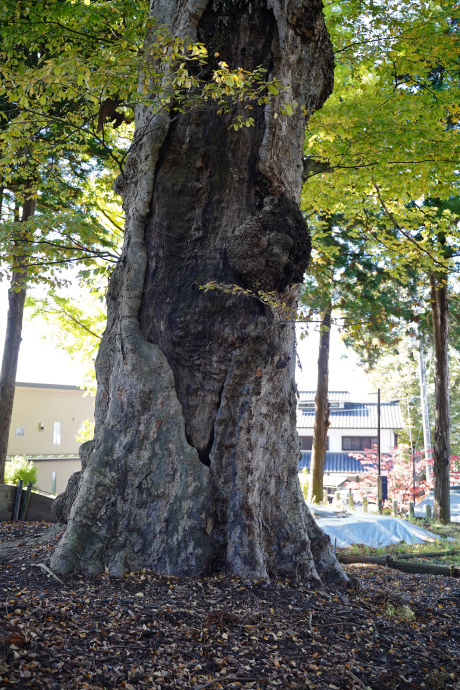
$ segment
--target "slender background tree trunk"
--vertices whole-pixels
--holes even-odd
[[[434,447],[433,457],[434,463],[434,518],[444,523],[450,523],[450,435],[451,431],[449,385],[448,348],[448,288],[446,275],[438,276],[431,272],[430,276],[435,364],[435,404]]]
[[[181,575],[223,571],[259,578],[277,574],[345,582],[346,578],[331,552],[329,538],[316,526],[303,500],[298,479],[298,440],[295,425],[296,410],[294,328],[274,309],[247,294],[201,289],[208,282],[273,292],[294,309],[309,254],[309,235],[299,205],[305,120],[302,112],[318,109],[332,89],[332,51],[317,0],[285,6],[279,2],[221,3],[192,0],[179,6],[174,1],[154,4],[151,12],[177,35],[187,35],[206,44],[212,70],[219,60],[250,71],[261,64],[281,85],[282,95],[269,105],[252,109],[255,127],[234,132],[228,119],[210,106],[171,120],[166,112],[155,118],[146,108],[137,108],[134,150],[116,187],[123,197],[127,220],[123,255],[111,281],[108,299],[108,324],[97,359],[98,386],[95,437],[64,535],[52,559],[52,566],[61,573],[76,570],[120,574],[139,566]],[[276,117],[282,100],[298,104],[292,117]]]
[[[323,481],[327,443],[327,434],[329,426],[329,411],[328,392],[329,370],[330,335],[332,308],[330,301],[323,315],[320,330],[320,339],[318,363],[318,373],[315,403],[315,419],[311,460],[309,489],[308,494],[310,503],[321,503],[323,499]]]
[[[23,283],[26,277],[24,260],[18,259],[18,265],[22,267],[13,271],[11,286],[8,292],[8,310],[5,339],[0,378],[0,484],[4,482],[4,474],[8,443],[14,397],[17,367],[20,346],[26,290]],[[22,213],[21,222],[29,220],[35,214],[35,198],[24,201]]]

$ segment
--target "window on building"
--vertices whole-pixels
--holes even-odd
[[[339,408],[339,402],[329,402],[329,408],[332,409],[336,408],[335,409]]]
[[[313,442],[313,436],[299,436],[300,448],[301,450],[306,451],[310,451],[312,450]],[[329,450],[329,437],[327,437],[326,442],[326,450]]]
[[[377,446],[378,441],[377,437],[351,436],[342,436],[342,450],[347,451],[351,450],[356,451],[368,450],[373,448],[373,446]]]
[[[16,426],[16,436],[17,438],[21,438],[25,437],[26,433],[25,434],[26,430],[25,426]]]
[[[310,451],[312,450],[312,445],[313,437],[311,436],[299,436],[300,448],[301,450]]]
[[[56,471],[52,471],[51,476],[51,492],[52,494],[56,494],[56,483],[57,473]]]
[[[53,445],[61,445],[62,441],[62,422],[56,420],[53,424]]]

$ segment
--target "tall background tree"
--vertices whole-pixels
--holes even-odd
[[[12,408],[27,286],[38,283],[56,288],[66,280],[58,271],[76,262],[94,266],[97,273],[103,269],[97,259],[117,260],[115,240],[99,220],[84,177],[101,174],[101,158],[115,157],[101,134],[98,138],[90,125],[97,115],[96,105],[78,94],[74,86],[82,85],[91,73],[87,63],[85,77],[81,71],[83,52],[102,39],[76,31],[76,26],[69,26],[69,3],[46,2],[39,7],[29,2],[14,3],[6,1],[0,10],[1,71],[0,76],[0,177],[2,188],[0,240],[0,259],[3,276],[10,280],[8,316],[0,383],[0,483],[3,478]],[[61,79],[63,62],[72,73],[72,80]],[[113,138],[108,137],[114,151]]]
[[[3,478],[13,400],[26,294],[31,285],[38,286],[48,290],[57,289],[68,281],[69,268],[76,264],[90,272],[107,273],[107,262],[116,262],[116,237],[98,222],[94,205],[79,188],[71,185],[69,173],[58,194],[43,183],[38,193],[37,184],[44,181],[44,173],[35,175],[33,186],[29,180],[24,184],[8,182],[4,190],[4,202],[0,219],[0,264],[5,278],[10,280],[7,323],[0,382],[0,483]],[[67,169],[62,155],[60,165],[61,171]],[[37,169],[33,162],[31,168]]]
[[[338,3],[328,6],[328,19],[339,63],[335,92],[323,111],[313,117],[307,133],[305,171],[308,182],[302,195],[306,213],[339,214],[355,221],[355,236],[366,239],[385,254],[395,277],[404,275],[408,269],[422,271],[431,276],[434,335],[438,373],[436,379],[436,411],[434,465],[435,479],[435,513],[443,521],[449,521],[449,444],[450,430],[447,373],[447,303],[445,292],[446,275],[456,270],[455,259],[459,242],[457,223],[446,202],[456,196],[458,187],[457,154],[458,106],[456,100],[459,75],[457,57],[459,7],[428,2],[375,4],[371,2],[355,2],[345,5]]]
[[[327,446],[327,434],[329,426],[329,406],[328,395],[329,373],[329,356],[332,315],[332,301],[329,301],[324,311],[321,315],[318,362],[318,371],[315,401],[315,418],[311,459],[310,476],[308,487],[308,503],[319,503],[323,498],[323,479]]]
[[[385,256],[363,238],[354,236],[355,223],[341,216],[319,217],[314,216],[309,219],[312,236],[312,259],[301,293],[302,319],[308,322],[314,316],[320,320],[320,340],[318,360],[318,381],[316,393],[316,407],[309,487],[309,501],[322,502],[323,494],[323,477],[329,419],[327,397],[328,386],[329,338],[331,325],[341,330],[344,340],[349,344],[378,341],[379,345],[396,346],[406,323],[414,317],[413,306],[408,298],[411,294],[413,275],[404,273],[404,283],[389,272]],[[375,350],[368,347],[365,352],[368,365],[373,359]]]

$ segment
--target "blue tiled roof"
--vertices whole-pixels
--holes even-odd
[[[361,463],[361,462],[351,455],[344,452],[334,453],[336,452],[326,452],[325,465],[325,472],[334,473],[341,473],[345,474],[350,473],[361,473],[365,471],[365,467]],[[311,455],[311,451],[302,451],[302,456],[299,462],[299,470],[306,468],[308,470],[310,469]]]
[[[351,429],[377,429],[377,403],[345,403],[345,408],[341,409],[332,409],[329,414],[330,428]],[[399,403],[381,403],[381,428],[398,429],[403,426],[402,421],[400,407]],[[312,407],[311,409],[297,409],[297,425],[298,429],[307,428],[314,428],[315,411]]]

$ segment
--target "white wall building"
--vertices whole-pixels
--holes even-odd
[[[328,443],[325,466],[325,475],[336,473],[349,476],[365,470],[355,455],[363,451],[376,449],[378,426],[376,402],[352,402],[348,391],[330,391],[328,395],[330,412],[329,418]],[[298,467],[309,469],[310,465],[315,414],[315,391],[301,391],[299,395],[297,411],[297,429],[302,457]],[[380,404],[381,453],[388,453],[397,446],[397,433],[403,426],[399,402],[391,402]]]
[[[81,469],[81,462],[78,455],[79,443],[75,437],[86,419],[94,422],[94,397],[85,395],[85,391],[76,386],[48,384],[22,383],[16,382],[15,393],[9,437],[7,456],[23,455],[32,460],[37,468],[37,488],[55,494],[65,490],[68,480],[72,473]]]

